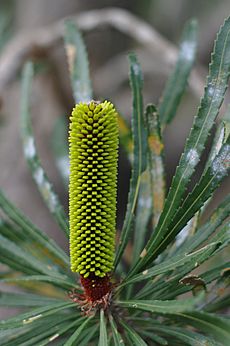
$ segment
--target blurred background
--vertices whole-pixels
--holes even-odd
[[[29,172],[23,154],[19,121],[20,99],[20,68],[24,60],[28,57],[36,61],[36,74],[32,90],[32,118],[37,147],[44,167],[67,211],[68,207],[68,194],[56,165],[67,167],[65,159],[68,117],[74,105],[72,96],[63,40],[52,38],[43,48],[33,45],[28,52],[27,44],[31,37],[37,37],[44,29],[46,33],[55,36],[59,21],[68,16],[81,16],[81,12],[117,7],[128,11],[139,18],[140,29],[145,21],[163,36],[164,43],[169,49],[159,53],[157,44],[149,48],[145,42],[144,31],[142,38],[135,39],[135,29],[132,35],[128,35],[108,25],[95,25],[83,32],[89,56],[91,77],[93,82],[95,99],[109,99],[114,103],[121,114],[129,121],[132,108],[131,94],[128,81],[128,69],[127,52],[136,51],[142,66],[144,75],[144,102],[157,102],[162,92],[164,84],[175,61],[175,49],[178,45],[184,25],[188,19],[195,17],[199,24],[199,36],[195,82],[187,91],[182,100],[177,117],[167,129],[165,134],[166,142],[166,160],[167,182],[169,184],[182,150],[201,96],[214,39],[219,27],[230,13],[230,0],[192,0],[147,0],[143,1],[107,0],[88,1],[67,0],[0,0],[0,98],[1,102],[0,117],[0,185],[10,199],[30,217],[32,221],[56,239],[58,243],[68,248],[61,233],[43,203]],[[118,227],[121,227],[125,209],[129,182],[130,168],[127,158],[121,148],[119,170]],[[58,134],[64,124],[65,131],[64,136]],[[104,13],[96,12],[97,18],[101,16],[105,20]],[[227,189],[227,181],[222,186],[222,191]],[[221,199],[221,189],[217,194],[217,200]],[[54,151],[60,160],[54,160]],[[91,11],[92,22],[94,15]],[[64,173],[68,174],[67,168]]]

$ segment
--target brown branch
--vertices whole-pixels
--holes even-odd
[[[163,37],[150,25],[123,9],[115,8],[107,8],[105,9],[87,11],[71,18],[82,31],[90,31],[102,26],[111,26],[136,40],[140,44],[153,53],[161,56],[162,65],[171,66],[176,62],[178,52],[177,48]],[[15,78],[17,72],[22,66],[26,59],[33,57],[37,52],[46,51],[53,47],[62,39],[64,31],[64,21],[63,19],[51,25],[30,33],[26,32],[21,32],[12,39],[5,48],[0,58],[0,96],[10,81]],[[203,91],[203,81],[199,76],[195,70],[191,75],[190,82],[191,88],[196,95],[200,97]]]

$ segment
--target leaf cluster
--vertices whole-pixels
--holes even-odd
[[[217,117],[227,88],[230,70],[230,19],[228,18],[220,29],[215,43],[203,96],[169,190],[165,189],[163,130],[173,120],[185,89],[195,58],[197,42],[197,26],[194,19],[187,24],[183,33],[177,62],[167,83],[160,104],[144,106],[142,93],[143,79],[140,65],[134,53],[129,55],[130,79],[133,101],[131,129],[120,114],[120,141],[124,145],[132,166],[127,208],[115,259],[114,279],[119,283],[115,285],[111,304],[107,310],[102,309],[89,317],[83,316],[77,305],[68,298],[68,291],[73,290],[78,293],[83,292],[70,269],[69,256],[51,239],[0,192],[0,207],[4,215],[0,223],[0,259],[4,269],[0,274],[0,282],[5,285],[13,285],[19,289],[20,293],[0,292],[0,305],[25,309],[22,313],[0,322],[0,342],[1,346],[34,345],[80,345],[213,345],[230,345],[230,322],[225,315],[229,300],[227,289],[229,282],[229,263],[216,263],[215,258],[229,244],[230,238],[229,232],[230,196],[226,196],[207,221],[202,222],[202,216],[215,191],[228,173],[230,157],[230,112],[228,108],[216,131],[211,151],[199,180],[188,194],[188,186],[197,166]],[[33,75],[33,65],[29,62],[24,66],[22,83],[21,129],[25,156],[30,170],[39,191],[61,231],[68,237],[68,219],[38,156],[30,118],[30,92]],[[75,25],[70,21],[66,23],[65,42],[75,102],[92,100],[92,90],[89,75],[87,54],[82,37]],[[65,121],[58,129],[59,142],[65,139]],[[125,261],[123,255],[129,243],[132,251],[129,262]],[[212,257],[214,261],[208,266],[201,265]],[[66,160],[66,149],[62,153]]]

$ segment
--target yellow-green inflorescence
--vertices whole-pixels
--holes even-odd
[[[118,135],[117,114],[113,105],[107,101],[100,103],[92,100],[89,104],[83,103],[78,104],[73,110],[71,118],[69,141],[70,143],[70,181],[69,192],[70,214],[70,246],[71,268],[73,272],[78,272],[85,278],[92,274],[98,277],[103,277],[113,269],[115,242],[116,191],[117,177],[118,143]]]

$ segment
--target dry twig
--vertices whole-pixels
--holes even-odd
[[[89,31],[102,26],[111,26],[136,40],[139,44],[143,45],[146,49],[155,54],[160,54],[162,63],[168,66],[172,66],[176,62],[178,50],[175,46],[163,37],[151,26],[138,18],[124,9],[114,8],[106,8],[106,9],[86,11],[72,18],[82,31]],[[11,80],[15,79],[16,74],[23,64],[26,59],[32,57],[40,51],[46,51],[53,47],[62,39],[64,30],[64,19],[46,27],[37,30],[33,32],[22,32],[15,36],[8,44],[5,48],[0,58],[0,95]],[[196,95],[200,97],[203,91],[203,81],[195,70],[191,75],[190,82],[191,88]]]

